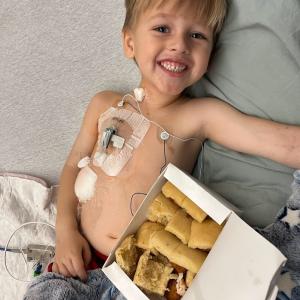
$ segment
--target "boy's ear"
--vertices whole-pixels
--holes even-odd
[[[132,35],[130,30],[126,29],[125,31],[124,29],[122,33],[123,37],[123,46],[124,52],[127,58],[134,58],[134,44]]]

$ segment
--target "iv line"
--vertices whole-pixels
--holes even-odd
[[[10,250],[10,248],[8,246],[15,233],[25,226],[32,224],[37,224],[46,225],[54,229],[55,231],[55,226],[45,222],[41,222],[37,221],[38,222],[33,221],[31,222],[29,222],[22,224],[16,229],[14,231],[10,236],[4,248],[4,265],[7,272],[12,278],[18,281],[25,282],[30,282],[30,281],[17,278],[10,272],[7,266],[7,252],[11,251]],[[19,248],[19,249],[26,264],[26,272],[28,272],[28,265],[26,261],[25,254],[23,250],[24,249]],[[49,246],[50,245],[46,246],[49,247]]]
[[[200,140],[200,139],[196,137],[186,138],[182,138],[172,134],[165,130],[161,125],[154,121],[146,117],[143,113],[140,107],[139,103],[136,98],[132,95],[128,93],[124,95],[121,100],[120,103],[124,103],[125,101],[125,97],[129,96],[134,99],[137,104],[139,113],[146,119],[151,123],[158,127],[159,128],[164,132],[167,132],[169,135],[170,136],[183,142],[185,142],[191,140]]]

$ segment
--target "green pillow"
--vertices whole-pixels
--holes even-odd
[[[206,77],[191,90],[195,96],[202,96],[202,86],[207,95],[213,95],[231,104],[239,110],[248,114],[291,124],[300,124],[300,0],[278,0],[274,1],[254,0],[232,0],[229,4],[228,16],[218,40],[215,54]],[[242,218],[251,225],[264,226],[273,221],[280,207],[284,205],[291,191],[290,187],[293,170],[287,167],[266,159],[246,155],[231,151],[212,142],[207,140],[194,171],[194,175],[199,178],[211,188],[222,195],[240,209]]]

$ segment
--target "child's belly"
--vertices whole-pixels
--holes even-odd
[[[200,147],[202,143],[188,142],[184,143],[179,141],[168,142],[166,148],[165,156],[163,142],[157,139],[157,131],[152,128],[149,133],[143,141],[130,160],[118,175],[113,177],[108,176],[96,166],[92,169],[97,173],[96,192],[94,197],[82,206],[81,221],[81,228],[85,236],[93,247],[100,252],[106,255],[110,253],[119,238],[128,225],[134,214],[145,197],[144,195],[135,195],[135,193],[147,193],[154,182],[159,175],[162,167],[171,162],[187,172],[191,172]]]
[[[82,206],[81,217],[81,228],[83,233],[93,247],[100,252],[106,255],[110,253],[112,249],[115,245],[118,239],[126,228],[145,196],[140,194],[135,196],[134,193],[146,193],[157,176],[156,172],[151,175],[148,170],[148,174],[142,174],[142,172],[138,172],[127,178],[123,178],[102,176],[98,176],[96,188],[96,193],[95,197]]]

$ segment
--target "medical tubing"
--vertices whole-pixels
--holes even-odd
[[[6,253],[10,251],[9,250],[8,246],[12,238],[15,234],[18,231],[22,228],[28,225],[35,224],[45,225],[50,227],[54,229],[55,231],[55,226],[45,222],[33,221],[31,222],[27,222],[20,225],[10,236],[5,246],[4,251],[4,265],[5,269],[10,276],[14,279],[18,281],[25,282],[30,282],[30,281],[17,278],[13,275],[11,273],[8,269],[7,264],[7,260]],[[27,264],[24,252],[20,247],[19,249],[22,255],[26,265],[26,272],[28,272],[28,264]]]
[[[137,195],[142,195],[146,196],[148,194],[140,192],[135,192],[137,193],[133,193],[130,200],[130,211],[132,216],[134,216],[134,214],[132,210],[132,201],[134,196]]]
[[[148,118],[142,113],[139,103],[135,97],[133,95],[129,94],[126,94],[122,97],[121,102],[124,102],[125,97],[128,96],[129,96],[134,99],[137,104],[139,113],[146,119],[151,123],[158,127],[159,128],[163,131],[168,133],[168,134],[174,138],[184,142],[191,140],[200,140],[200,139],[196,137],[186,138],[182,138],[172,134],[165,130],[161,125],[154,121]]]

